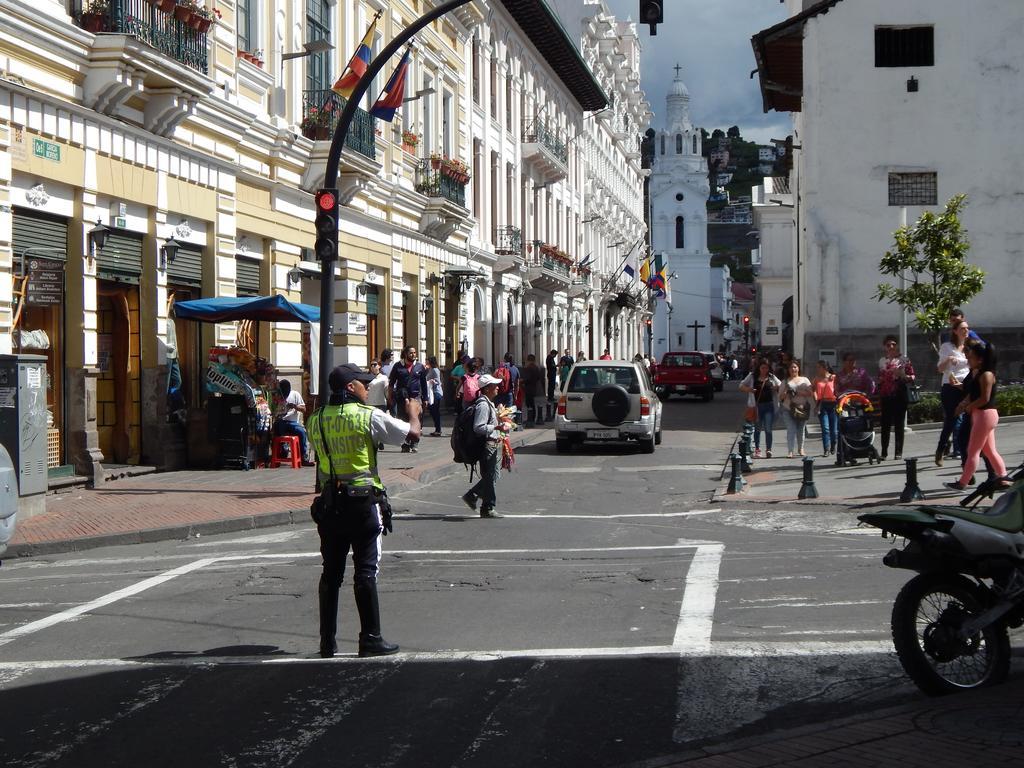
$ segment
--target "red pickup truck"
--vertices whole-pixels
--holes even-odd
[[[690,395],[700,395],[706,402],[714,399],[714,384],[707,358],[700,352],[667,352],[654,370],[654,389],[662,401],[667,400],[671,394]]]

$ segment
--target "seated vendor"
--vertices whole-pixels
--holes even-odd
[[[312,463],[308,461],[308,439],[306,431],[300,420],[300,414],[305,414],[306,406],[299,392],[292,389],[289,381],[282,379],[278,384],[281,397],[281,403],[275,423],[275,433],[280,436],[294,435],[299,437],[301,457],[303,465],[312,466]]]

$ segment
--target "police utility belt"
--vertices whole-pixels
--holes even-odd
[[[316,524],[340,523],[354,535],[376,536],[381,533],[385,535],[392,530],[392,510],[385,490],[374,486],[370,477],[368,484],[358,485],[351,484],[337,478],[329,451],[325,451],[329,469],[330,477],[312,503],[310,508],[311,516]],[[318,420],[322,443],[326,449],[327,444],[323,434],[322,421]],[[374,505],[378,506],[380,513],[380,526],[374,513]]]

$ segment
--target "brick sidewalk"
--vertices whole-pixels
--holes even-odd
[[[1023,760],[1024,733],[1020,727],[1024,711],[1024,676],[1001,685],[940,698],[921,698],[910,704],[862,715],[705,747],[678,755],[632,765],[628,768],[767,768],[773,766],[808,768],[868,766],[880,768],[952,768],[1020,765]]]
[[[833,457],[820,457],[821,443],[817,436],[806,438],[807,454],[814,459],[814,480],[819,496],[811,499],[797,500],[802,485],[803,469],[801,459],[785,459],[785,432],[776,430],[774,459],[754,459],[752,472],[744,476],[748,484],[741,494],[727,494],[729,474],[727,469],[714,497],[714,501],[732,503],[777,504],[827,504],[852,508],[875,504],[898,504],[900,495],[906,484],[906,462],[891,459],[880,464],[869,465],[866,460],[860,460],[857,466],[836,467]],[[918,425],[906,438],[904,458],[917,457],[917,472],[919,486],[929,503],[954,504],[964,495],[945,488],[943,483],[958,479],[960,468],[958,459],[946,459],[942,468],[934,466],[934,453],[939,431],[930,425]],[[1010,472],[1020,464],[1024,455],[1024,422],[1012,416],[1000,425],[996,433],[997,446]],[[984,480],[985,472],[982,465],[977,478]]]
[[[283,466],[277,469],[200,471],[193,470],[145,475],[115,481],[95,490],[82,489],[46,496],[47,512],[17,522],[16,533],[4,557],[42,555],[112,545],[187,538],[201,532],[210,534],[297,523],[307,524],[315,479],[314,468],[291,469]],[[382,479],[393,494],[440,478],[464,468],[452,462],[448,432],[441,438],[423,437],[418,453],[401,453],[397,447],[389,447],[378,456]],[[549,429],[533,429],[513,433],[514,447],[551,438]]]

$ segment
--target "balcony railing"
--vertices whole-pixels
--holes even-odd
[[[514,255],[519,256],[522,252],[522,236],[520,228],[509,225],[507,226],[497,226],[495,232],[495,253],[501,255]]]
[[[530,258],[529,265],[543,268],[563,276],[568,279],[570,275],[570,265],[559,259],[551,255],[542,252],[533,254]]]
[[[524,122],[523,143],[539,143],[552,153],[562,164],[568,164],[568,145],[561,140],[556,132],[548,128],[545,121],[534,119]]]
[[[144,0],[110,0],[107,13],[91,13],[84,10],[81,0],[72,0],[72,13],[79,26],[91,32],[108,32],[129,35],[151,46],[189,68],[204,74],[208,74],[208,31],[201,31],[175,17],[173,10],[166,12]]]
[[[415,186],[416,191],[429,197],[438,197],[446,199],[464,208],[466,195],[465,194],[466,183],[458,180],[445,170],[439,161],[435,161],[430,158],[424,158],[417,163]]]
[[[330,90],[307,90],[303,92],[302,115],[302,132],[305,137],[316,140],[328,140],[332,138],[339,118],[347,100]],[[376,120],[361,108],[357,108],[345,140],[345,147],[362,155],[376,162],[376,139],[375,128]]]

